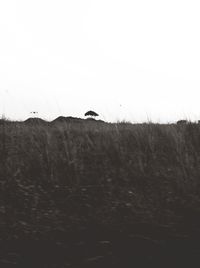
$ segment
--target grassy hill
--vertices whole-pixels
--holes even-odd
[[[15,122],[9,123],[5,122],[0,125],[0,234],[1,240],[20,239],[45,239],[53,241],[58,241],[70,232],[79,232],[84,229],[108,230],[109,235],[114,231],[146,235],[152,239],[163,240],[166,236],[177,235],[181,237],[197,237],[200,232],[200,126],[196,124],[175,125],[147,124],[134,124],[124,123],[112,124],[88,120],[66,120],[59,120],[55,123],[41,124]]]

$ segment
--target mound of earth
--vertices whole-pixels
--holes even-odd
[[[63,122],[61,123],[65,122],[70,123],[76,122],[80,122],[84,120],[83,119],[69,116],[69,117],[60,116],[58,117],[52,121],[52,123]]]
[[[24,123],[32,125],[39,124],[44,124],[48,122],[40,118],[28,118],[28,119],[24,121]]]
[[[82,123],[90,121],[91,122],[100,122],[104,123],[105,122],[101,120],[97,120],[93,118],[88,118],[84,119],[75,117],[67,116],[69,117],[60,116],[58,117],[50,123]]]

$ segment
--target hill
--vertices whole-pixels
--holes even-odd
[[[28,118],[28,119],[24,121],[24,123],[30,125],[34,125],[47,124],[47,121],[43,120],[44,119],[33,117],[35,118]]]
[[[71,123],[82,122],[84,119],[79,118],[75,117],[67,116],[69,117],[60,116],[58,117],[51,122],[52,123]]]
[[[60,116],[58,117],[51,122],[52,123],[80,123],[91,122],[95,122],[100,123],[98,122],[105,123],[104,121],[95,119],[93,118],[87,118],[85,119],[74,117],[69,116],[69,117]]]

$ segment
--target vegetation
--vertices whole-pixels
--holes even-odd
[[[139,124],[121,123],[113,124],[83,120],[79,122],[60,122],[40,124],[27,124],[20,122],[1,122],[0,131],[0,233],[1,239],[39,239],[60,240],[59,235],[90,226],[99,226],[113,230],[134,232],[134,226],[161,226],[173,232],[189,236],[199,231],[200,221],[200,125],[191,123],[183,125]]]

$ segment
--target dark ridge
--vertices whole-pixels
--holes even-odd
[[[48,122],[40,118],[29,118],[23,122],[26,124],[44,124]]]
[[[69,116],[69,117],[60,116],[58,117],[52,121],[50,122],[53,123],[77,123],[92,122],[101,123],[105,123],[105,122],[101,120],[97,120],[93,118],[87,118],[85,119],[74,117]]]
[[[102,120],[98,120],[90,117],[85,119],[76,117],[68,116],[69,117],[61,116],[60,116],[55,119],[51,121],[47,121],[38,117],[31,117],[23,121],[14,121],[6,119],[0,119],[0,125],[7,124],[19,123],[20,124],[26,124],[33,125],[44,124],[61,123],[82,123],[87,122],[106,123],[106,122]]]
[[[69,116],[69,117],[60,116],[58,117],[52,121],[51,122],[51,123],[64,122],[80,122],[84,120],[84,119],[79,118],[75,117],[73,117]]]

